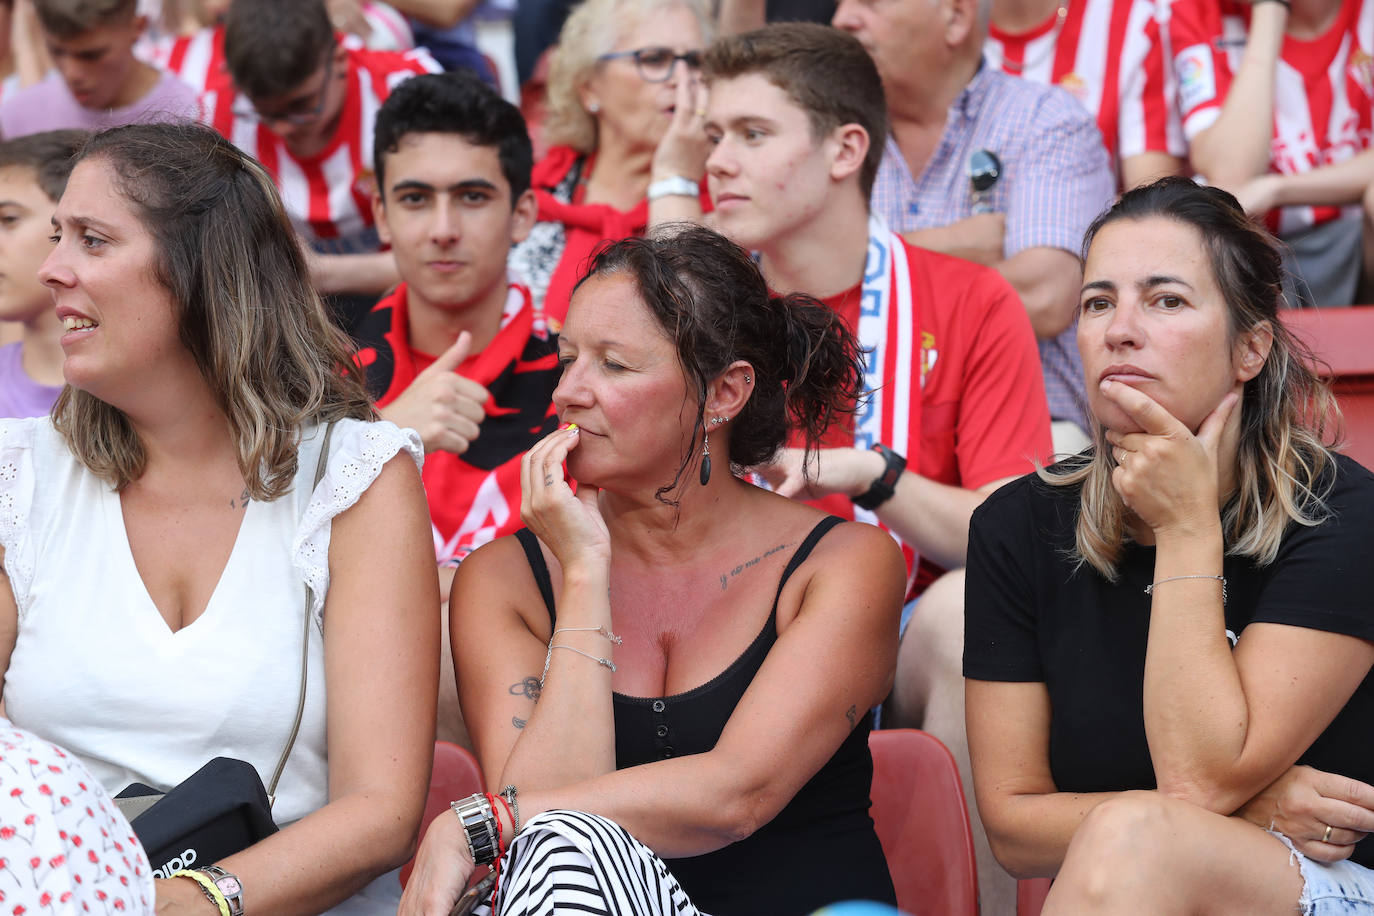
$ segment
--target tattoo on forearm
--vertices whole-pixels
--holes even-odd
[[[527,720],[519,717],[512,717],[512,724],[517,729],[524,729],[527,723]]]
[[[857,709],[856,705],[851,705],[845,714],[845,715],[849,722],[851,730],[857,725]]]
[[[509,691],[511,695],[525,697],[536,702],[540,699],[541,686],[538,678],[532,677],[528,677],[510,686]]]
[[[780,544],[749,560],[735,567],[727,573],[720,575],[720,586],[722,591],[726,590],[729,580],[737,576],[746,570],[760,563],[763,559],[784,549],[787,544]]]

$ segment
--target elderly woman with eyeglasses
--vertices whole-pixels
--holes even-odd
[[[557,327],[564,317],[577,272],[600,243],[641,234],[649,223],[698,217],[706,200],[699,185],[708,151],[704,130],[705,90],[698,76],[702,50],[710,38],[711,23],[702,0],[586,0],[568,16],[552,59],[548,89],[548,118],[543,132],[551,148],[534,169],[531,182],[539,202],[538,221],[526,241],[513,250],[510,261]]]

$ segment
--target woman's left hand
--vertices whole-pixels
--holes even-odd
[[[1128,508],[1157,535],[1166,531],[1203,531],[1216,527],[1219,508],[1219,451],[1240,397],[1236,392],[1228,393],[1201,424],[1196,435],[1158,403],[1135,388],[1117,381],[1103,382],[1101,392],[1136,422],[1142,432],[1124,433],[1108,430],[1106,435],[1117,465],[1112,474],[1113,484]]]
[[[1348,858],[1357,844],[1374,830],[1374,786],[1347,777],[1302,766],[1294,766],[1237,812],[1242,817],[1264,828],[1278,831],[1290,839],[1299,852],[1318,861],[1333,862]]]
[[[415,865],[400,902],[397,916],[447,916],[467,886],[475,869],[469,850],[463,825],[455,813],[444,811],[431,823],[415,859]]]
[[[711,149],[704,125],[707,108],[708,89],[698,76],[680,80],[677,86],[674,113],[667,130],[657,146],[652,164],[652,181],[679,176],[696,181],[705,173],[705,164]]]

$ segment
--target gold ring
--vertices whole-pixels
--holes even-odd
[[[1329,823],[1325,828],[1322,839],[1322,843],[1329,843],[1333,827]]]

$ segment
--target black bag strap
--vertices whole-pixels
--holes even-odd
[[[309,637],[313,592],[307,583],[303,617],[301,671],[297,709],[291,731],[267,789],[269,807],[274,805],[276,788],[295,743],[302,722],[307,688],[309,649]],[[312,492],[319,485],[327,465],[331,439],[336,421],[329,421],[326,427],[314,477]]]

